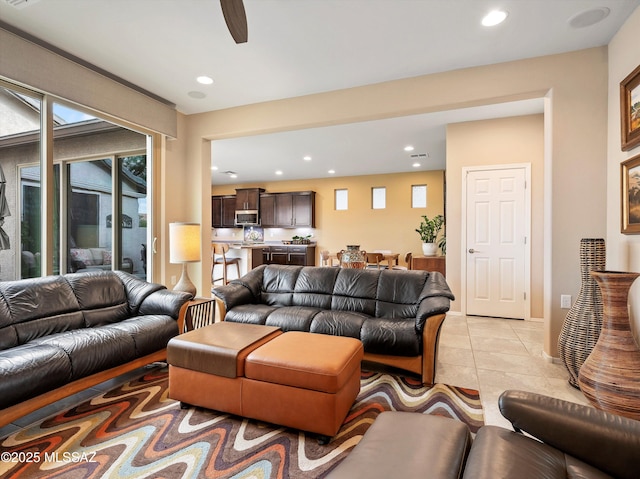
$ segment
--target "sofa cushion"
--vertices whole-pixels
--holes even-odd
[[[72,375],[71,361],[68,355],[60,348],[50,345],[25,344],[0,352],[0,408],[8,407],[62,385],[69,381]]]
[[[610,479],[610,476],[546,444],[533,440],[527,436],[513,432],[497,426],[484,426],[478,432],[466,464],[464,478],[486,479],[493,479],[497,477],[517,477],[521,479],[538,479],[543,477],[576,478]]]
[[[90,249],[86,248],[70,248],[70,256],[71,260],[75,261],[82,264],[86,266],[94,265],[94,258]],[[101,263],[96,264],[102,264]]]
[[[232,310],[228,311],[225,317],[225,321],[243,323],[258,324],[265,325],[267,318],[278,307],[259,304],[243,304],[233,308]]]
[[[135,353],[136,357],[141,357],[145,355],[150,354],[167,345],[168,341],[179,333],[178,329],[177,322],[169,316],[163,315],[149,315],[145,316],[139,316],[106,326],[107,329],[115,329],[126,333],[133,339],[135,346]]]
[[[402,356],[415,356],[421,354],[421,343],[415,339],[417,338],[414,322],[400,319],[380,318],[370,318],[363,322],[361,329],[360,338],[364,346],[366,352],[377,354],[386,354]]]
[[[265,324],[268,326],[272,326],[277,327],[284,331],[300,331],[309,332],[312,320],[321,310],[317,308],[304,307],[300,306],[292,306],[288,307],[281,307],[274,310],[267,318]]]
[[[337,268],[303,268],[298,275],[294,290],[292,303],[297,306],[305,306],[323,309],[330,309],[331,306],[334,284],[339,271]]]
[[[25,344],[35,339],[53,334],[77,329],[81,329],[85,327],[84,317],[81,311],[75,311],[68,313],[35,319],[30,321],[16,324],[15,329],[17,336],[18,344]]]
[[[336,310],[340,310],[361,312],[370,316],[374,316],[376,309],[376,298],[378,278],[381,271],[375,270],[341,268],[335,282],[332,299],[331,309]]]
[[[106,327],[95,327],[60,333],[37,339],[31,343],[55,346],[64,350],[71,360],[72,372],[72,380],[78,379],[98,371],[110,368],[126,362],[135,359],[136,349],[134,340],[128,332]]]
[[[380,273],[376,297],[377,299],[375,317],[401,318],[416,318],[419,303],[428,275],[427,271],[383,271]]]
[[[90,272],[67,274],[66,278],[76,297],[79,305],[84,315],[86,326],[91,327],[98,326],[123,320],[130,316],[129,304],[124,286],[118,276],[110,272],[92,271]]]
[[[362,324],[371,317],[361,313],[342,311],[325,310],[320,312],[314,316],[309,332],[350,337],[360,339]]]
[[[35,319],[79,310],[79,305],[69,283],[62,276],[49,276],[49,277],[0,282],[0,293],[8,306],[10,316],[12,324],[24,322]]]

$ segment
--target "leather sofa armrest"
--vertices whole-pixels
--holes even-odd
[[[446,313],[450,307],[450,299],[447,297],[441,296],[425,297],[421,302],[417,312],[415,328],[421,335],[424,331],[426,320],[431,316],[433,316]]]
[[[143,315],[159,314],[160,315],[168,315],[175,319],[178,319],[181,308],[186,302],[192,299],[192,294],[184,292],[172,291],[166,289],[162,289],[152,293],[145,297],[140,306],[138,314]]]
[[[594,408],[533,393],[510,390],[504,392],[499,399],[499,405],[502,415],[512,423],[514,429],[524,431],[543,442],[603,471],[615,477],[625,478],[637,477],[640,454],[640,422],[598,410]]]
[[[212,289],[212,294],[224,304],[224,308],[228,311],[234,307],[240,305],[254,303],[254,296],[249,288],[244,285],[245,284],[231,282],[228,285],[216,287]]]

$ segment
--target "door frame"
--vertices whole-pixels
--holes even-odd
[[[531,207],[531,163],[515,163],[513,164],[505,164],[470,166],[462,168],[462,184],[461,225],[460,276],[461,280],[461,313],[466,316],[467,312],[467,219],[468,212],[467,209],[467,191],[468,185],[467,178],[469,172],[481,171],[515,169],[523,169],[526,181],[524,206],[525,210],[525,225],[524,223],[526,241],[525,246],[524,259],[525,263],[524,268],[524,283],[525,293],[524,312],[523,316],[525,321],[531,319]]]

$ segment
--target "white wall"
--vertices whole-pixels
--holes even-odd
[[[621,151],[620,90],[620,82],[636,68],[640,65],[640,44],[638,40],[638,32],[640,32],[640,8],[637,8],[609,44],[608,53],[609,57],[608,74],[609,78],[608,95],[609,102],[608,111],[608,144],[607,167],[607,269],[640,272],[640,235],[621,235],[621,181],[620,164],[630,158],[640,155],[640,146],[626,152]],[[635,327],[636,339],[640,343],[640,281],[635,281],[630,295],[632,323]]]

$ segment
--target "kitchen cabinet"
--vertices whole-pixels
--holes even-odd
[[[308,227],[315,227],[315,192],[309,191],[304,192],[289,192],[265,194],[261,195],[261,223],[263,227],[276,227],[285,228]]]
[[[263,227],[275,227],[276,223],[276,207],[275,203],[276,199],[276,195],[270,194],[261,194],[260,197],[260,222]]]
[[[247,188],[245,189],[236,189],[236,197],[235,210],[260,210],[260,194],[265,191],[260,188]]]
[[[289,245],[271,245],[252,249],[252,265],[254,268],[262,264],[277,264],[288,265],[315,266],[315,246]]]
[[[212,196],[212,227],[222,228],[221,227],[229,228],[234,227],[235,216],[236,198],[234,195],[225,195],[223,196]]]

